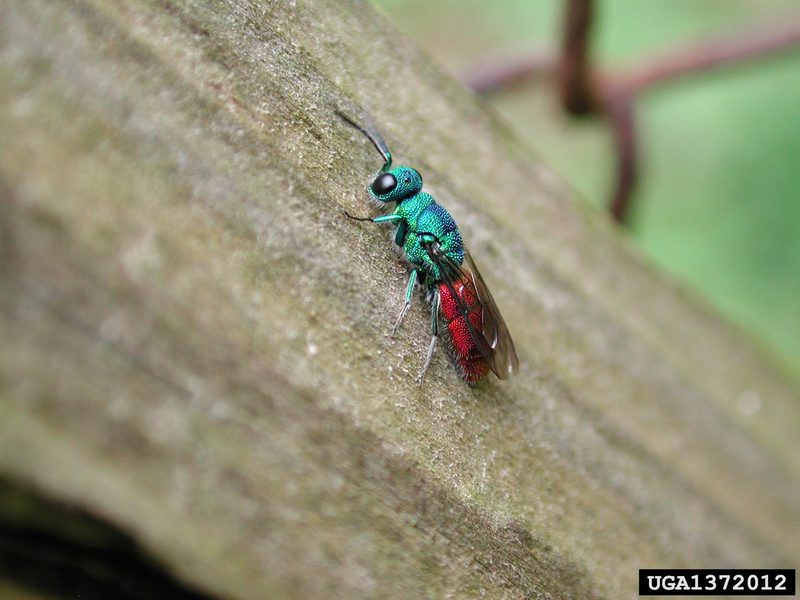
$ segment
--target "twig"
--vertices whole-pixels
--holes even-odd
[[[758,59],[794,48],[800,43],[800,13],[796,13],[780,22],[749,31],[731,34],[708,41],[690,44],[652,57],[622,73],[617,82],[627,88],[632,94],[699,73]]]
[[[537,52],[521,57],[491,60],[471,68],[469,73],[463,77],[463,82],[476,93],[483,95],[488,94],[494,91],[507,90],[517,84],[530,82],[534,77],[551,74],[555,63],[555,59],[552,53]]]
[[[637,140],[633,107],[633,96],[628,93],[626,89],[622,88],[615,93],[608,96],[604,103],[605,113],[611,122],[617,157],[617,175],[614,189],[609,206],[609,210],[612,217],[617,223],[625,223],[629,215],[632,193],[638,180],[638,159]]]
[[[562,51],[558,64],[558,81],[563,107],[569,114],[603,116],[611,121],[617,153],[617,178],[609,209],[613,218],[623,224],[630,211],[630,198],[637,180],[638,168],[637,146],[633,104],[637,96],[650,89],[699,73],[768,56],[800,46],[800,14],[796,13],[778,23],[708,41],[695,43],[656,55],[618,73],[601,73],[592,70],[589,58],[589,47],[594,5],[592,0],[567,0]],[[552,72],[553,68],[544,63],[543,53],[526,61],[519,59],[504,66],[498,63],[484,67],[478,77],[465,79],[477,93],[495,92],[526,80],[535,75]]]
[[[578,116],[593,114],[597,109],[597,100],[593,83],[589,55],[590,38],[594,11],[594,0],[567,0],[565,15],[563,44],[558,72],[561,99],[564,107],[569,113]]]

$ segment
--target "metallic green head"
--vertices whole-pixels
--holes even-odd
[[[415,169],[404,166],[397,166],[378,175],[370,186],[370,191],[373,197],[378,200],[384,202],[400,202],[405,199],[415,195],[421,191],[423,184],[422,177]]]

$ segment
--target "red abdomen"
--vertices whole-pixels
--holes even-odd
[[[438,286],[440,296],[441,310],[450,333],[453,357],[461,373],[462,377],[468,384],[473,385],[486,376],[489,371],[489,365],[480,353],[471,335],[465,319],[448,286],[441,282]],[[483,328],[483,310],[479,302],[472,282],[466,282],[459,280],[454,284],[453,288],[463,306],[467,307],[466,313],[470,323],[475,331],[481,332]]]

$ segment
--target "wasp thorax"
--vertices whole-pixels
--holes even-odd
[[[377,196],[387,195],[393,191],[397,185],[397,180],[392,173],[383,173],[376,178],[372,184],[371,187],[372,192]]]

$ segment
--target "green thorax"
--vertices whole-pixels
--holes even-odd
[[[464,251],[462,238],[453,218],[446,209],[436,203],[429,193],[421,192],[399,202],[393,213],[403,218],[399,223],[395,240],[402,248],[408,261],[418,267],[422,268],[437,281],[441,279],[438,266],[432,262],[428,254],[420,242],[420,235],[431,234],[440,244],[439,249],[457,264],[462,264],[464,257]]]

